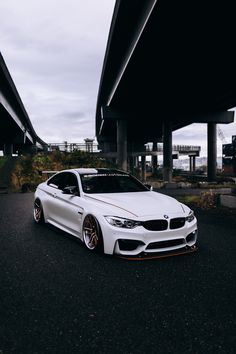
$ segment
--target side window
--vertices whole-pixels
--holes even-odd
[[[60,189],[61,184],[65,177],[65,173],[59,173],[57,174],[50,179],[47,184],[52,187]]]
[[[78,182],[76,176],[72,173],[67,173],[66,179],[65,181],[65,185],[64,187],[74,186],[78,187]]]
[[[76,177],[73,173],[67,172],[63,172],[54,176],[48,181],[48,185],[50,186],[61,190],[65,188],[65,187],[74,186],[78,187],[78,182]]]

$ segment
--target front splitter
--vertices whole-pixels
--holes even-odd
[[[165,252],[152,254],[152,255],[145,253],[141,253],[140,255],[132,256],[116,255],[116,257],[127,260],[138,261],[149,260],[165,258],[169,257],[178,256],[184,255],[196,252],[198,249],[198,247],[194,245],[194,246],[182,249],[178,251]]]

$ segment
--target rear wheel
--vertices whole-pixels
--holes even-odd
[[[83,239],[86,246],[90,251],[98,252],[102,252],[103,250],[103,239],[101,229],[99,224],[97,220],[94,216],[90,215],[87,215],[84,220],[83,225]]]
[[[36,223],[41,224],[39,223],[44,223],[44,215],[42,205],[40,201],[41,200],[36,199],[34,203],[34,219]]]

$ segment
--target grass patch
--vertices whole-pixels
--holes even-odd
[[[179,202],[189,205],[197,205],[199,201],[200,197],[197,195],[187,195],[185,196],[176,196],[176,198]]]

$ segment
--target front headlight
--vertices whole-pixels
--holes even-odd
[[[194,213],[191,209],[189,213],[190,214],[186,217],[186,221],[191,222],[194,220],[195,216],[194,217]]]
[[[111,225],[116,227],[123,228],[132,229],[136,227],[141,225],[141,222],[128,219],[121,218],[113,216],[105,216],[106,221]]]

